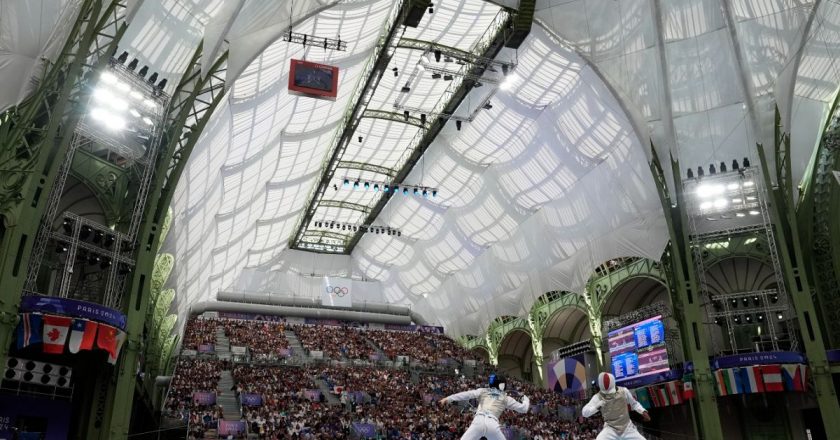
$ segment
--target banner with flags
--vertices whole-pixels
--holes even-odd
[[[646,409],[650,409],[652,406],[651,398],[648,388],[645,387],[634,390],[635,397],[638,402]]]
[[[647,409],[654,407],[662,407],[683,404],[687,399],[691,399],[684,394],[684,384],[681,380],[677,380],[643,387],[633,390],[635,399]]]
[[[716,383],[717,394],[721,396],[736,394],[741,394],[790,391],[807,391],[808,385],[808,366],[803,364],[783,364],[779,365],[760,365],[736,368],[730,368],[720,369],[714,372]]]
[[[51,315],[44,315],[43,336],[43,349],[44,353],[59,354],[63,353],[72,320],[71,318]]]
[[[77,353],[81,350],[92,350],[98,326],[96,322],[90,321],[83,319],[74,319],[72,325],[68,346],[69,351],[72,353]]]
[[[42,327],[42,315],[34,313],[23,313],[17,327],[17,348],[20,349],[24,348],[30,345],[41,343]]]

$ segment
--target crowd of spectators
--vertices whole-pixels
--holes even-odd
[[[233,367],[234,390],[238,398],[243,393],[260,394],[262,406],[242,407],[241,420],[261,439],[352,439],[352,422],[374,425],[379,438],[420,440],[431,439],[458,439],[473,419],[474,403],[464,403],[442,407],[435,404],[441,397],[484,385],[484,378],[472,379],[456,375],[425,374],[378,366],[351,366],[332,363],[300,367],[241,365]],[[382,348],[388,358],[404,355],[422,363],[435,364],[441,359],[454,358],[460,360],[472,358],[468,352],[443,335],[324,326],[297,325],[291,327],[307,351],[319,350],[332,359],[365,359],[376,351],[365,338]],[[595,438],[602,424],[600,418],[584,419],[574,417],[574,407],[579,403],[557,393],[525,383],[511,380],[508,388],[514,396],[525,394],[531,398],[531,410],[526,414],[504,413],[500,420],[502,425],[513,429],[522,438],[543,440],[568,439],[583,440]],[[222,370],[231,369],[231,363],[202,358],[180,358],[164,407],[165,415],[190,422],[190,437],[202,439],[206,430],[214,428],[222,415],[221,407],[214,405],[198,405],[193,400],[193,392],[215,392]],[[213,343],[217,326],[223,328],[232,345],[247,346],[252,354],[269,355],[288,347],[285,324],[228,320],[191,319],[187,325],[185,347]],[[319,389],[316,380],[323,380],[330,390],[339,390],[340,403],[328,404],[318,392],[306,392]]]
[[[174,376],[171,381],[164,408],[164,413],[166,417],[179,419],[190,424],[190,434],[197,438],[203,438],[203,433],[208,429],[214,429],[218,420],[222,415],[221,407],[214,405],[203,405],[195,403],[193,399],[193,392],[206,392],[217,394],[217,387],[222,370],[228,365],[216,360],[182,357],[177,362]]]
[[[203,319],[194,317],[189,319],[186,325],[183,346],[184,349],[198,350],[199,345],[216,344],[216,331],[219,321],[215,319]]]
[[[298,337],[303,347],[307,352],[316,351],[322,351],[326,357],[333,359],[368,359],[370,355],[375,354],[375,349],[368,344],[365,338],[367,332],[356,328],[347,326],[305,325],[297,325],[290,328]]]
[[[269,356],[276,357],[280,355],[280,351],[289,348],[289,342],[285,335],[285,324],[281,322],[249,321],[236,320],[224,320],[220,321],[225,333],[229,340],[231,346],[246,346],[251,354],[258,357],[265,356]]]
[[[364,334],[380,348],[388,358],[393,359],[397,356],[408,356],[410,360],[423,364],[435,364],[443,359],[455,359],[462,360],[476,358],[470,352],[459,346],[452,339],[440,334],[382,330],[367,330]]]

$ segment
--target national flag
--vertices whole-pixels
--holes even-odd
[[[113,353],[109,352],[108,362],[113,365],[115,364],[117,360],[122,346],[126,338],[126,333],[117,329],[116,342],[116,348]]]
[[[643,387],[635,390],[635,396],[638,402],[646,409],[650,409],[652,406],[651,397],[648,389]]]
[[[96,331],[98,326],[96,322],[90,321],[83,319],[73,319],[72,328],[69,339],[68,348],[71,353],[76,353],[82,350],[92,350],[95,339]]]
[[[694,398],[694,392],[693,385],[692,381],[687,381],[683,383],[683,400],[689,400]]]
[[[740,369],[741,382],[745,393],[762,393],[766,390],[764,388],[763,377],[759,366],[751,366],[749,367],[744,367]]]
[[[116,358],[117,354],[117,334],[118,330],[116,328],[100,323],[98,326],[98,332],[96,346],[108,352],[109,354],[109,361],[111,357]]]
[[[673,404],[670,399],[669,394],[665,387],[666,386],[659,385],[657,387],[656,385],[657,391],[658,395],[659,393],[660,403],[664,406],[668,406]]]
[[[646,388],[648,391],[653,407],[658,407],[662,406],[659,394],[656,390],[656,386],[651,386]]]
[[[781,369],[780,365],[763,365],[761,369],[766,392],[777,392],[784,391]]]
[[[45,353],[59,354],[63,353],[72,320],[71,318],[51,315],[44,315],[43,338],[43,349]]]
[[[28,346],[42,342],[41,334],[42,326],[42,315],[33,313],[22,313],[20,322],[18,323],[17,332],[17,348],[21,349]]]
[[[730,368],[725,370],[725,373],[728,378],[728,383],[731,388],[730,394],[739,394],[743,392],[743,389],[740,378],[739,369],[737,368]]]
[[[792,391],[803,391],[802,373],[800,369],[800,364],[781,364],[782,369],[784,385],[785,390]]]
[[[670,401],[672,405],[679,404],[683,402],[682,389],[682,383],[679,381],[672,381],[665,384],[665,388],[667,389]]]
[[[716,389],[718,396],[723,396],[727,395],[727,389],[724,380],[724,374],[723,370],[718,370],[714,373],[715,375]]]
[[[800,377],[802,382],[802,388],[803,392],[808,390],[809,380],[808,378],[809,374],[809,368],[807,365],[803,364],[799,364],[800,373]]]

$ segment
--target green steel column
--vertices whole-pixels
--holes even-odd
[[[4,363],[15,327],[21,294],[24,286],[33,244],[60,166],[65,158],[73,133],[82,113],[77,106],[87,94],[83,72],[96,71],[104,66],[127,25],[121,18],[115,18],[116,9],[125,7],[116,1],[87,0],[82,3],[72,29],[56,61],[49,65],[39,87],[25,103],[9,111],[9,117],[0,126],[0,220],[5,222],[6,231],[0,239],[0,363]],[[112,38],[103,45],[96,38]],[[88,59],[96,60],[94,65],[87,64]],[[114,27],[112,35],[108,30]]]
[[[840,439],[840,408],[826,355],[826,349],[812,297],[808,277],[801,266],[803,259],[795,212],[787,201],[783,188],[777,187],[771,189],[771,181],[763,148],[759,145],[757,149],[764,177],[765,186],[768,190],[769,206],[774,226],[778,251],[785,277],[785,284],[795,308],[805,351],[811,371],[816,396],[827,437],[831,439]]]
[[[700,300],[697,296],[699,290],[693,268],[692,255],[688,233],[684,228],[687,221],[686,213],[680,208],[685,205],[679,174],[680,166],[676,161],[672,161],[673,178],[677,194],[675,200],[670,197],[665,181],[666,177],[652,147],[653,155],[651,167],[665,215],[671,240],[668,253],[671,280],[669,280],[675,317],[680,325],[683,349],[687,360],[693,362],[696,398],[692,405],[698,429],[698,437],[704,439],[723,439],[712,374],[709,362],[708,340],[703,327],[703,316]]]
[[[528,314],[528,319],[527,319],[533,354],[533,361],[537,369],[537,376],[533,378],[535,384],[541,387],[546,387],[546,380],[544,372],[544,357],[542,340],[543,328],[536,323],[534,317],[534,313],[532,312]]]
[[[593,279],[586,286],[583,296],[586,306],[586,313],[594,350],[595,354],[596,367],[597,371],[602,372],[606,371],[605,369],[604,355],[602,342],[603,334],[603,325],[601,311],[593,304],[590,292],[593,290]]]
[[[102,439],[125,439],[128,435],[131,416],[131,404],[134,398],[136,381],[135,374],[136,363],[143,350],[142,339],[150,300],[155,257],[166,222],[166,216],[175,188],[192,150],[209,119],[225,94],[223,68],[227,58],[227,52],[217,59],[206,76],[201,77],[200,60],[202,49],[198,46],[167,110],[167,119],[162,142],[163,148],[155,164],[155,178],[142,214],[143,218],[137,238],[136,265],[124,302],[127,306],[126,342],[124,346],[122,358],[117,367],[115,389],[113,395],[113,410],[105,421]],[[192,125],[187,125],[187,121],[197,121]]]

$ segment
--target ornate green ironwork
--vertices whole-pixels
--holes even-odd
[[[93,192],[103,209],[107,224],[115,225],[121,221],[126,208],[131,208],[130,204],[126,205],[126,199],[125,195],[128,190],[130,182],[130,177],[126,170],[80,149],[75,152],[70,172],[73,176],[82,182]]]

